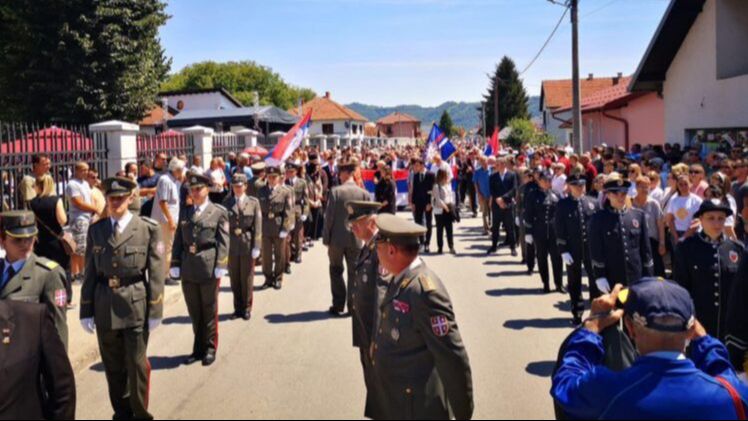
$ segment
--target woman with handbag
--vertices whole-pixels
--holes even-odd
[[[36,216],[39,234],[34,249],[35,255],[47,258],[59,264],[67,274],[65,286],[67,292],[68,308],[72,308],[71,303],[73,294],[70,276],[70,256],[63,243],[65,235],[63,227],[67,224],[67,215],[61,198],[55,194],[55,183],[53,178],[48,174],[37,179],[35,184],[36,196],[30,203],[31,209]]]
[[[456,207],[455,204],[455,195],[449,182],[448,173],[444,170],[439,170],[436,177],[436,182],[433,188],[432,200],[433,202],[433,211],[435,216],[437,228],[437,236],[438,254],[443,254],[444,236],[444,232],[446,229],[447,240],[451,254],[456,254],[454,247],[453,230],[453,224],[455,220]]]

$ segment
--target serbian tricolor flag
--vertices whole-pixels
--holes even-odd
[[[408,170],[395,170],[393,173],[393,178],[397,186],[396,199],[397,197],[397,206],[406,206],[408,203],[408,184],[409,174]],[[375,195],[376,187],[375,178],[376,170],[362,170],[361,173],[365,188],[370,194],[372,200],[375,200]]]
[[[484,154],[486,156],[498,156],[500,152],[501,148],[499,137],[500,132],[498,126],[494,132],[491,138],[488,142]]]
[[[457,151],[451,141],[440,129],[437,124],[434,123],[427,142],[426,149],[426,161],[429,163],[438,152],[444,161],[448,161]]]
[[[312,111],[310,110],[285,136],[281,138],[265,160],[268,165],[274,167],[278,167],[292,155],[294,151],[300,147],[311,126],[311,121]]]

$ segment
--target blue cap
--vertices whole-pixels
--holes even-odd
[[[693,301],[688,291],[672,281],[654,277],[642,279],[631,287],[624,308],[626,314],[644,327],[657,331],[675,333],[686,332],[692,327],[695,321],[695,310]],[[680,321],[680,323],[663,325],[656,322],[663,317],[672,318]]]

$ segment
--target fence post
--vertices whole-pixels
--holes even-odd
[[[113,120],[89,125],[89,131],[94,136],[105,136],[105,140],[107,148],[107,171],[106,178],[115,176],[117,172],[124,170],[125,165],[130,162],[137,162],[137,134],[140,128],[139,125],[120,121]]]
[[[242,138],[245,144],[245,148],[255,147],[258,146],[258,138],[259,132],[251,129],[242,129],[244,130],[236,131],[236,135]]]
[[[194,154],[195,157],[200,157],[203,169],[209,169],[213,156],[213,137],[214,131],[213,129],[201,126],[193,126],[183,130],[184,135],[192,136],[193,140]],[[188,168],[192,166],[192,163],[187,163]]]

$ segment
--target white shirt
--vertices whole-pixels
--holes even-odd
[[[674,216],[675,229],[680,232],[684,232],[689,230],[695,214],[699,209],[703,201],[700,197],[692,193],[688,197],[674,196],[669,202],[666,213]]]
[[[122,234],[133,218],[133,214],[128,211],[122,217],[122,218],[118,220],[113,217],[110,218],[110,221],[113,228],[115,227],[115,224],[117,224],[117,233]]]
[[[196,214],[199,215],[203,213],[210,203],[209,199],[208,201],[207,199],[202,205],[198,206],[194,206]]]
[[[552,189],[562,197],[565,197],[566,179],[568,178],[563,174],[558,176],[554,176],[552,183]]]

